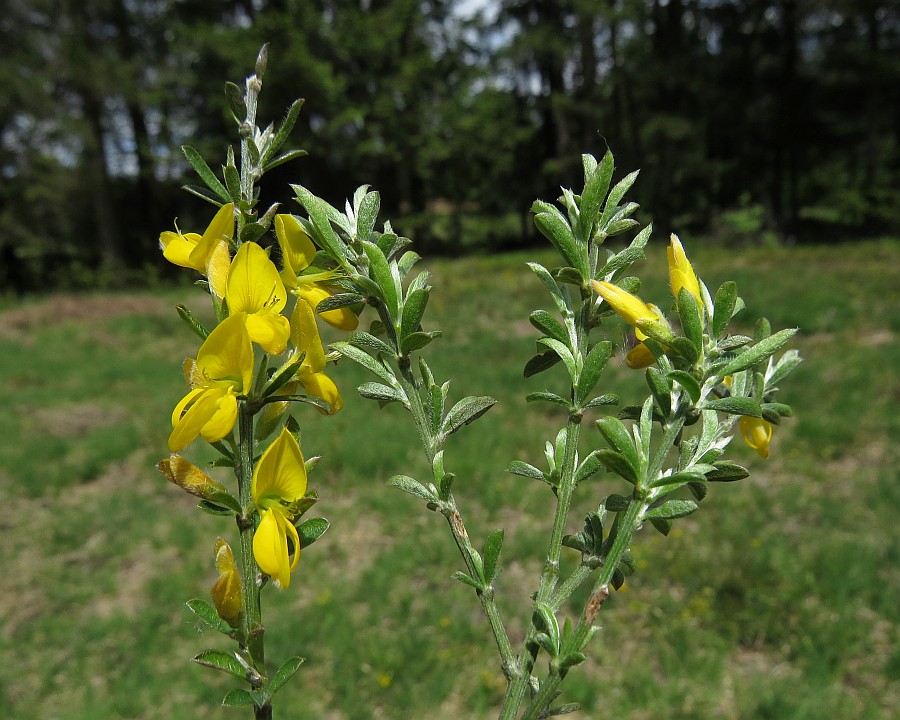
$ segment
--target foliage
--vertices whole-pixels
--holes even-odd
[[[891,3],[732,1],[707,4],[621,0],[605,3],[489,0],[476,12],[452,0],[209,3],[196,0],[159,2],[10,0],[0,26],[5,51],[0,72],[6,92],[0,102],[0,165],[5,182],[0,193],[0,283],[18,290],[35,289],[48,274],[116,283],[122,276],[96,267],[161,268],[148,227],[162,226],[173,207],[186,223],[200,224],[199,212],[176,193],[190,169],[173,148],[197,136],[201,155],[217,154],[228,142],[229,121],[206,78],[238,74],[248,53],[269,40],[283,59],[269,74],[266,113],[278,113],[301,93],[311,109],[298,122],[315,153],[295,178],[276,168],[274,178],[316,185],[318,193],[336,203],[346,182],[393,188],[385,203],[399,231],[415,233],[420,243],[447,246],[447,232],[416,221],[435,208],[499,217],[578,179],[580,152],[602,153],[608,140],[625,166],[642,165],[645,177],[634,193],[659,227],[703,231],[722,213],[742,206],[761,209],[761,229],[776,238],[828,240],[841,235],[897,230],[897,139],[899,14]],[[490,223],[467,225],[455,219],[449,236],[466,233],[464,247],[506,247],[532,241],[529,223],[521,222],[498,233]]]

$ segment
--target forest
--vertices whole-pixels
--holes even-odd
[[[900,8],[887,0],[7,0],[0,21],[0,174],[0,293],[156,282],[165,273],[158,249],[159,228],[205,226],[211,208],[180,189],[192,172],[179,147],[194,145],[215,169],[223,164],[227,147],[238,143],[223,87],[226,80],[241,84],[263,43],[271,43],[259,117],[277,121],[296,97],[306,99],[292,141],[309,154],[267,174],[262,200],[289,197],[288,182],[299,182],[339,207],[364,182],[381,191],[383,214],[421,249],[455,255],[528,246],[536,236],[527,214],[533,200],[574,185],[581,170],[580,153],[614,151],[620,175],[640,167],[635,197],[657,230],[730,243],[831,243],[898,233],[900,224]]]

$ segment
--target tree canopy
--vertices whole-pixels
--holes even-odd
[[[362,182],[377,186],[397,228],[430,248],[456,252],[475,247],[506,247],[530,241],[525,214],[533,199],[575,182],[582,152],[602,153],[608,144],[624,169],[643,168],[635,193],[662,232],[763,231],[783,240],[829,241],[900,230],[900,10],[885,0],[182,0],[9,0],[0,21],[0,79],[5,90],[0,99],[0,287],[25,289],[94,278],[99,267],[110,277],[157,262],[156,233],[177,215],[185,228],[205,224],[203,204],[178,190],[191,171],[178,148],[189,141],[215,166],[235,141],[222,88],[225,79],[242,82],[263,42],[272,44],[261,113],[276,120],[297,96],[306,100],[293,140],[311,155],[274,170],[266,182],[273,193],[299,181],[336,204]]]

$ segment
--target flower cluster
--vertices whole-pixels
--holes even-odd
[[[307,469],[288,411],[291,400],[310,400],[325,414],[336,414],[343,406],[342,396],[325,371],[326,359],[316,319],[316,307],[332,294],[326,283],[339,277],[335,270],[314,268],[317,250],[297,219],[287,213],[274,216],[274,225],[282,266],[279,271],[266,249],[256,241],[236,242],[241,213],[234,203],[225,203],[203,233],[161,232],[160,243],[165,258],[174,264],[200,272],[209,288],[218,323],[209,333],[192,315],[182,312],[204,339],[195,357],[184,361],[184,374],[189,390],[173,409],[168,446],[173,456],[160,463],[160,469],[169,480],[203,499],[207,507],[231,509],[240,521],[254,522],[253,552],[258,568],[280,588],[287,588],[299,559],[301,540],[295,522],[306,507]],[[243,477],[246,488],[239,488],[239,495],[250,500],[245,503],[230,495],[225,488],[178,454],[200,437],[223,452],[222,464],[234,466],[239,486]],[[222,540],[215,550],[220,577],[212,592],[219,614],[230,623],[239,613],[234,606],[240,597],[232,590],[239,585],[231,549]],[[348,307],[319,314],[324,321],[340,329],[355,329],[358,317]],[[248,439],[235,432],[241,412],[257,419]],[[267,447],[260,446],[280,427],[277,439]]]
[[[667,251],[669,282],[676,309],[686,335],[690,334],[688,326],[697,327],[696,350],[685,356],[683,344],[680,348],[673,343],[676,338],[672,326],[659,308],[622,288],[607,281],[592,281],[592,288],[621,318],[634,327],[637,344],[626,354],[625,363],[633,369],[649,368],[665,357],[684,370],[693,374],[698,381],[703,379],[700,369],[705,358],[715,360],[724,355],[724,351],[738,347],[730,337],[723,342],[717,337],[740,306],[733,300],[725,322],[716,322],[716,306],[706,286],[697,276],[678,237],[672,233]],[[764,458],[769,456],[769,444],[773,434],[773,422],[777,423],[779,415],[777,407],[766,413],[762,412],[775,388],[767,392],[766,381],[775,368],[771,358],[765,375],[760,373],[762,382],[755,382],[743,372],[739,388],[730,375],[725,375],[716,390],[721,394],[744,397],[754,400],[760,407],[760,414],[741,415],[739,425],[743,440]]]

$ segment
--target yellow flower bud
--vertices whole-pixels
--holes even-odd
[[[679,239],[676,235],[672,234],[670,238],[670,245],[667,249],[667,254],[671,289],[676,301],[682,288],[686,289],[695,299],[702,313],[704,307],[704,303],[698,279],[692,266],[686,255]]]
[[[231,547],[220,537],[215,544],[215,562],[219,577],[211,589],[211,593],[214,605],[218,614],[231,625],[235,627],[240,616],[242,608],[241,589],[241,582]]]
[[[656,306],[646,303],[638,297],[619,287],[608,282],[591,280],[591,284],[593,288],[615,311],[624,320],[658,342],[665,344],[674,338],[669,325]]]
[[[769,422],[763,419],[746,416],[741,416],[739,423],[742,436],[746,444],[757,451],[761,457],[768,458],[769,452],[769,446],[773,433],[773,427]]]

